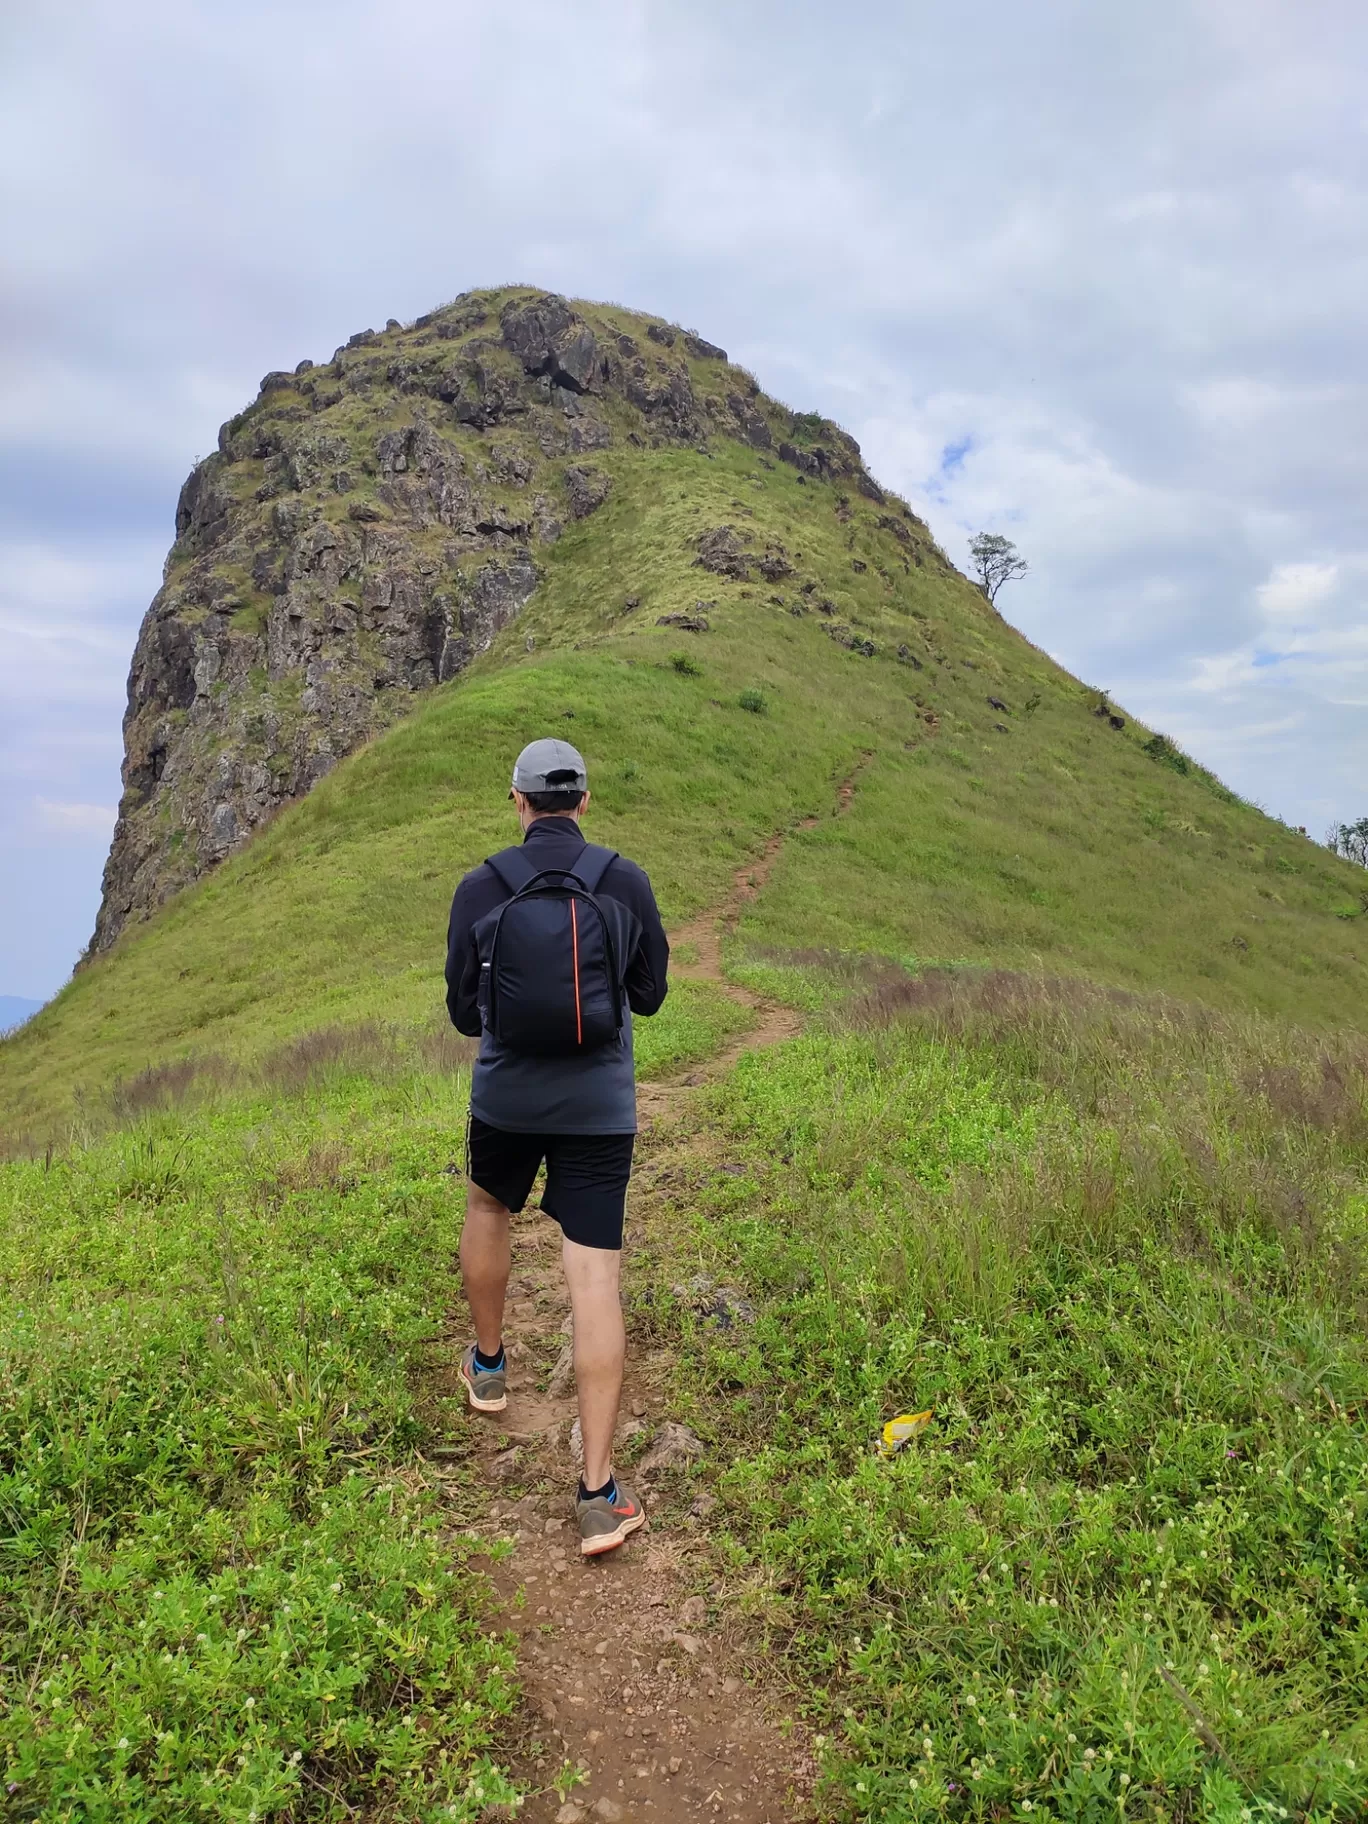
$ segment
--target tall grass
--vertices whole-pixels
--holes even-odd
[[[1010,974],[949,972],[872,991],[826,1028],[742,1065],[714,1113],[747,1177],[723,1174],[701,1185],[697,1245],[759,1296],[762,1315],[749,1338],[698,1338],[692,1355],[699,1423],[712,1424],[724,1453],[729,1555],[751,1603],[827,1731],[832,1805],[878,1819],[1005,1816],[1207,1818],[1355,1816],[1368,1801],[1368,1345],[1368,1204],[1363,1175],[1368,1063],[1360,1040],[1310,1038],[1171,1005]],[[931,1429],[891,1461],[872,1448],[886,1418],[931,1407]]]

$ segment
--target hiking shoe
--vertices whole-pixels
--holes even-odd
[[[460,1375],[466,1385],[470,1407],[479,1412],[491,1413],[503,1411],[507,1407],[506,1365],[491,1370],[479,1366],[475,1359],[476,1346],[472,1343],[464,1352],[460,1365]]]
[[[619,1480],[615,1484],[615,1498],[604,1496],[588,1499],[577,1499],[576,1507],[581,1539],[582,1556],[600,1555],[620,1547],[629,1535],[645,1523],[646,1516],[640,1500]]]

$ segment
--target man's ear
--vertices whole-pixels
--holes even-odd
[[[575,814],[577,819],[581,818],[589,808],[591,793],[586,789],[582,796],[580,804]]]

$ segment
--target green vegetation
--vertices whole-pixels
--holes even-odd
[[[414,1453],[421,1440],[446,1429],[444,1406],[417,1407],[411,1379],[443,1325],[454,1285],[470,1046],[438,1032],[416,1043],[401,1032],[366,1026],[321,1030],[265,1056],[251,1073],[219,1057],[151,1070],[116,1087],[109,1113],[122,1127],[60,1156],[0,1166],[0,1276],[6,1299],[0,1329],[0,1774],[11,1787],[7,1816],[110,1821],[339,1816],[364,1803],[395,1819],[476,1818],[511,1791],[495,1760],[517,1691],[509,1647],[487,1632],[485,1581],[470,1568],[472,1541],[439,1525],[441,1483]],[[636,1041],[645,1075],[705,1057],[745,1024],[746,1013],[705,985],[683,984]],[[462,1481],[445,1519],[472,1519],[478,1491]]]
[[[421,1453],[448,1418],[420,1374],[451,1297],[467,1053],[442,1022],[442,932],[458,875],[509,838],[508,762],[527,738],[564,731],[589,759],[592,834],[645,864],[672,924],[714,905],[778,832],[788,838],[726,945],[729,972],[808,1014],[806,1036],[745,1060],[711,1102],[711,1134],[747,1172],[700,1180],[675,1238],[747,1283],[760,1320],[724,1339],[681,1324],[680,1386],[718,1450],[729,1586],[780,1649],[825,1739],[831,1809],[865,1817],[1340,1818],[1363,1811],[1368,1508],[1364,1119],[1362,870],[1259,813],[1021,640],[902,510],[720,437],[707,450],[629,444],[594,452],[612,493],[550,548],[532,601],[467,674],[341,766],[223,867],[169,902],[0,1048],[0,1384],[1,1735],[14,1815],[46,1819],[473,1817],[504,1792],[497,1765],[517,1681],[461,1530],[474,1492],[444,1485]],[[636,1035],[642,1069],[656,1075],[715,1054],[749,1017],[711,984],[686,982]],[[770,578],[699,571],[700,538],[728,526]],[[891,1462],[871,1451],[884,1420],[929,1405],[933,1426]],[[828,432],[806,414],[791,420],[804,450]]]
[[[1318,1044],[1167,1008],[989,973],[876,991],[838,1024],[743,1064],[714,1100],[718,1139],[747,1173],[711,1175],[688,1192],[695,1257],[763,1300],[758,1325],[744,1340],[694,1333],[686,1360],[697,1409],[725,1456],[723,1549],[734,1585],[790,1664],[825,1730],[833,1808],[878,1820],[1034,1815],[1061,1819],[1355,1817],[1368,1805],[1368,1346],[1368,1206],[1360,1173],[1368,1122],[1368,1060],[1359,1046]],[[931,1407],[933,1425],[890,1462],[872,1450],[885,1419]]]
[[[447,1166],[458,1155],[464,1080],[326,1061],[328,1045],[282,1055],[256,1093],[157,1116],[59,1160],[6,1167],[0,1180],[6,1299],[0,1342],[0,1628],[4,1667],[0,1727],[8,1817],[161,1820],[343,1815],[346,1804],[377,1804],[389,1818],[475,1817],[507,1787],[489,1759],[515,1695],[509,1648],[484,1631],[484,1590],[462,1538],[438,1531],[433,1493],[411,1463],[420,1425],[406,1371],[442,1318],[458,1208]]]
[[[740,948],[873,952],[912,962],[979,961],[1072,974],[1328,1024],[1352,1023],[1363,1003],[1368,929],[1336,914],[1357,909],[1361,870],[1226,794],[1153,762],[1135,723],[1117,732],[1087,692],[1018,636],[928,545],[905,544],[882,524],[893,516],[722,440],[709,456],[677,449],[602,452],[616,479],[609,501],[550,548],[545,583],[487,656],[264,828],[245,851],[126,935],[23,1031],[0,1044],[0,1129],[14,1147],[69,1131],[74,1100],[92,1117],[114,1080],[176,1057],[213,1052],[240,1060],[317,1026],[376,1019],[422,1029],[440,1015],[441,936],[452,886],[463,870],[506,840],[508,756],[533,735],[563,728],[590,761],[595,836],[642,859],[675,921],[720,898],[730,874],[778,831],[819,815],[787,845],[769,889],[746,913]],[[752,548],[783,547],[795,571],[778,589],[710,575],[710,630],[681,655],[660,615],[693,611],[701,573],[694,563],[699,535],[724,523],[741,527]],[[869,633],[874,658],[833,643],[825,604]],[[845,816],[830,818],[836,782],[858,772],[859,787]],[[740,707],[747,691],[763,695],[764,715]]]

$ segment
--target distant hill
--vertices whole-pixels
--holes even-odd
[[[142,630],[132,672],[125,795],[106,880],[97,957],[0,1055],[0,1125],[23,1131],[118,1077],[187,1053],[252,1051],[321,1025],[375,1018],[410,1026],[440,1020],[442,937],[452,881],[507,837],[510,757],[533,734],[563,730],[587,753],[594,834],[642,859],[673,921],[716,901],[734,868],[832,801],[839,780],[859,775],[847,815],[795,833],[731,953],[773,972],[787,954],[839,950],[925,963],[1003,963],[1332,1026],[1361,1023],[1368,1000],[1368,928],[1353,915],[1362,872],[1254,808],[1024,640],[948,562],[920,521],[867,473],[855,442],[827,420],[774,403],[714,345],[656,320],[519,289],[472,294],[410,327],[360,336],[324,367],[273,376],[186,486],[165,588]]]
[[[0,995],[0,1033],[8,1032],[19,1026],[38,1010],[43,1003],[16,996]]]

